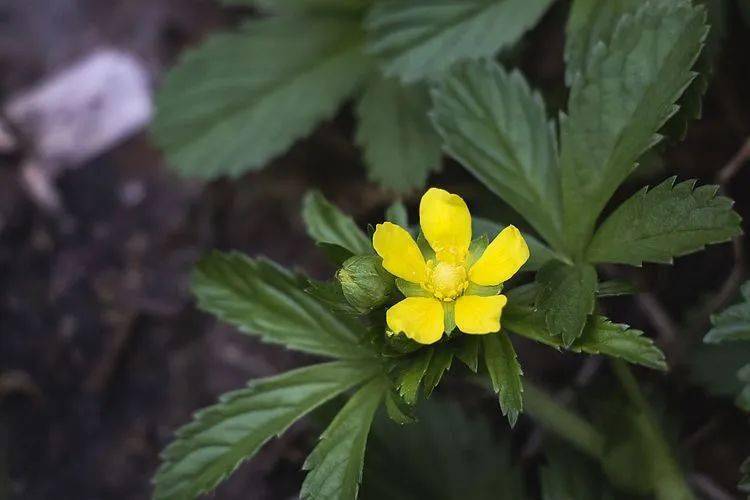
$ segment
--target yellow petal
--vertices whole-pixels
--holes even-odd
[[[420,203],[420,223],[423,234],[435,252],[438,260],[457,264],[463,262],[471,241],[471,218],[470,213],[463,199],[459,196],[438,188],[430,188],[423,196]]]
[[[409,297],[397,303],[387,311],[386,318],[389,329],[396,333],[403,332],[408,337],[421,344],[431,344],[441,339],[444,329],[444,313],[442,304],[437,299],[424,297]]]
[[[497,285],[507,280],[515,274],[528,259],[530,254],[526,242],[518,229],[514,226],[510,225],[500,232],[488,246],[480,257],[469,270],[469,280],[481,286],[492,286]]]
[[[377,225],[373,238],[373,246],[378,255],[383,258],[383,267],[393,275],[413,283],[424,283],[427,278],[427,268],[421,252],[413,238],[406,230],[395,224],[388,222]]]
[[[455,319],[457,327],[463,332],[467,334],[483,334],[496,332],[500,330],[500,319],[503,307],[507,304],[507,299],[504,295],[488,296],[475,296],[463,296],[458,299],[455,304]]]

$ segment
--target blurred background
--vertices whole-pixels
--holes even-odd
[[[378,221],[393,196],[365,179],[360,153],[352,139],[353,118],[349,106],[263,171],[208,183],[182,179],[169,169],[148,137],[154,90],[185,49],[200,42],[209,33],[232,26],[252,11],[225,8],[204,0],[0,0],[0,498],[37,499],[147,499],[159,451],[195,409],[212,403],[220,393],[243,385],[248,379],[271,374],[308,362],[303,356],[263,345],[195,310],[188,288],[191,266],[208,248],[232,249],[262,255],[325,279],[333,270],[305,234],[298,210],[305,190],[315,187],[363,224]],[[678,441],[690,449],[697,480],[734,498],[738,467],[750,445],[746,419],[729,402],[706,395],[693,384],[692,349],[706,331],[708,312],[733,301],[737,285],[746,275],[747,245],[725,244],[677,261],[674,266],[649,266],[628,277],[648,292],[639,297],[609,301],[608,316],[643,329],[658,340],[674,370],[667,376],[637,371],[661,390],[670,409],[680,417]],[[692,123],[686,138],[640,169],[628,190],[675,175],[707,182],[722,181],[746,222],[750,217],[750,145],[742,148],[750,136],[750,30],[732,4],[725,18],[717,61],[700,120]],[[303,478],[299,468],[315,437],[307,423],[272,442],[216,492],[215,498],[293,499]],[[564,104],[562,48],[567,2],[559,1],[513,53],[513,60],[554,107]],[[581,372],[582,359],[519,340],[517,344],[527,376],[554,391],[570,386]],[[459,166],[448,161],[431,183],[463,194],[476,213],[502,218],[506,210]],[[528,450],[534,425],[523,418],[513,436],[513,447]],[[506,425],[492,400],[486,412],[500,433]],[[419,192],[406,200],[413,211]]]

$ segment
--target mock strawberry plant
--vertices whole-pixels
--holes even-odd
[[[302,499],[355,498],[358,493],[369,430],[381,404],[391,419],[402,424],[413,422],[416,403],[431,396],[451,367],[459,362],[488,379],[512,428],[524,409],[523,370],[511,340],[514,333],[559,350],[614,357],[613,370],[630,402],[618,433],[603,434],[570,416],[546,419],[600,463],[610,481],[633,492],[663,499],[692,498],[655,416],[625,362],[665,371],[665,356],[644,333],[606,318],[598,305],[601,298],[634,292],[629,285],[600,279],[597,265],[608,264],[639,266],[645,262],[662,263],[740,234],[740,220],[729,199],[717,195],[717,188],[671,178],[652,188],[644,187],[614,208],[609,202],[644,155],[662,139],[667,129],[687,120],[680,107],[695,89],[695,68],[707,31],[704,10],[685,0],[598,2],[579,0],[572,5],[566,49],[570,97],[558,123],[548,118],[544,103],[519,73],[486,59],[457,63],[432,83],[432,119],[446,150],[524,220],[520,228],[470,216],[471,201],[436,187],[426,191],[419,202],[418,221],[410,222],[400,203],[388,209],[387,219],[367,233],[315,191],[304,198],[303,215],[310,236],[340,266],[333,279],[320,282],[289,271],[265,259],[217,251],[199,262],[192,285],[200,307],[246,332],[294,350],[334,359],[251,383],[197,414],[164,452],[164,461],[156,477],[155,498],[191,498],[210,490],[271,438],[314,409],[343,395],[344,402],[304,464],[307,474],[300,493]],[[416,56],[391,61],[407,75],[420,73],[424,61]],[[552,404],[529,385],[535,411],[543,421]],[[636,481],[623,464],[636,464],[647,472]],[[244,150],[244,144],[210,159],[214,162]]]

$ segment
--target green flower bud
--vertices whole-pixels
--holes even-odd
[[[395,291],[394,278],[382,266],[380,258],[374,255],[361,255],[348,258],[336,274],[341,285],[343,293],[346,299],[354,308],[363,313],[368,312],[384,304],[391,298]]]

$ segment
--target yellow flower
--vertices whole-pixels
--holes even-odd
[[[516,273],[529,257],[527,244],[516,227],[508,226],[486,247],[480,256],[471,255],[470,248],[472,243],[471,216],[463,198],[440,189],[431,188],[421,198],[419,214],[422,233],[430,248],[424,254],[412,237],[404,228],[389,222],[378,224],[373,237],[374,249],[383,260],[383,266],[389,273],[409,283],[417,291],[391,307],[387,312],[386,318],[389,329],[396,333],[402,332],[410,338],[422,344],[431,344],[439,340],[445,331],[453,328],[451,317],[460,331],[469,334],[485,334],[499,331],[501,312],[508,299],[490,287],[497,287]]]

